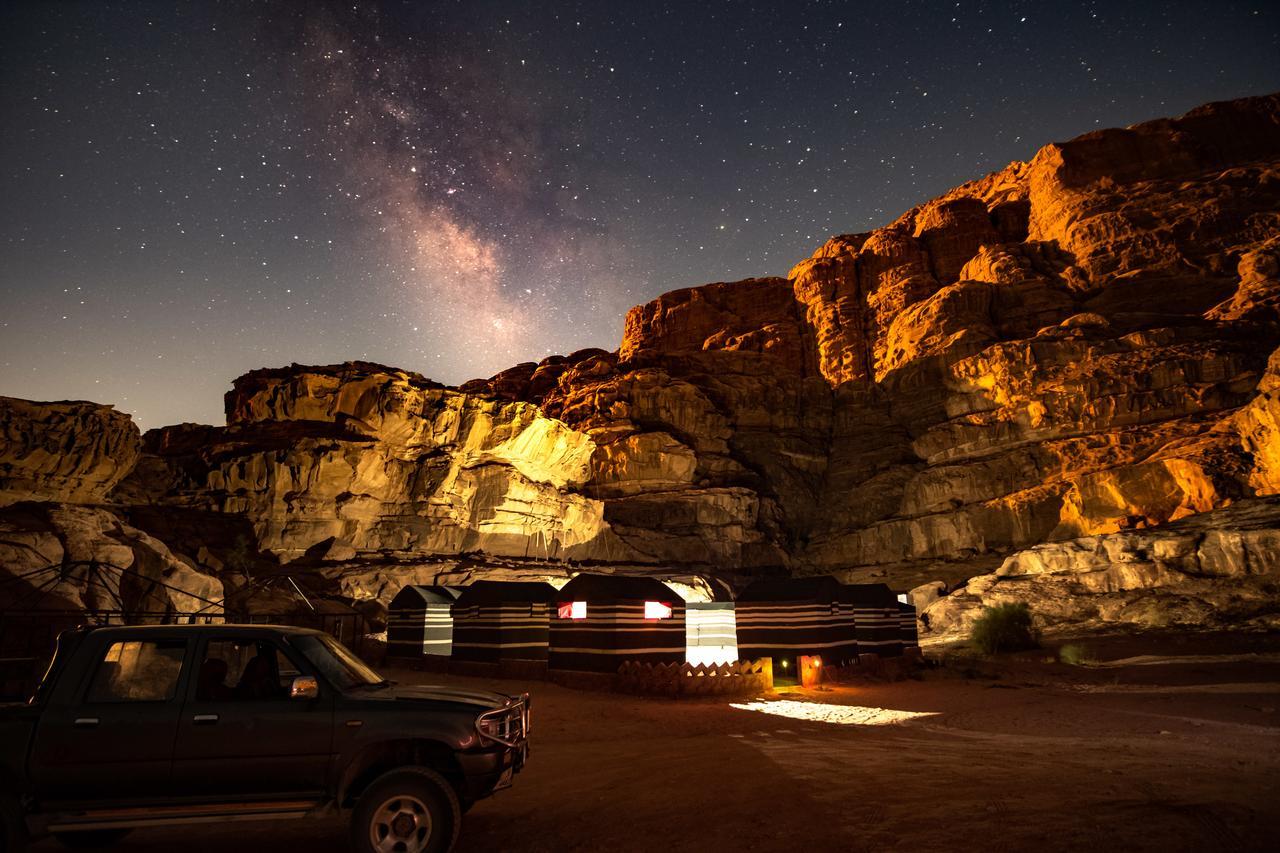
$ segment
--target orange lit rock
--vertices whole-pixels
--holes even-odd
[[[1280,494],[1280,348],[1271,354],[1267,370],[1258,386],[1258,394],[1250,404],[1242,409],[1237,416],[1235,425],[1240,435],[1243,449],[1248,454],[1252,467],[1249,477],[1249,484],[1260,494]]]
[[[100,501],[107,492],[132,469],[141,452],[139,431],[129,416],[107,406],[86,402],[35,402],[0,396],[0,506],[23,500],[41,500],[92,503]]]

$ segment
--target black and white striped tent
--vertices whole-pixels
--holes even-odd
[[[556,591],[549,583],[520,581],[509,582],[480,580],[462,589],[453,609],[454,628],[453,657],[459,660],[494,663],[506,660],[546,661],[548,656],[549,618]]]
[[[551,622],[550,669],[614,673],[625,660],[655,663],[684,663],[686,647],[685,605],[681,597],[665,584],[653,578],[632,576],[580,574],[560,590]]]
[[[915,607],[911,604],[899,601],[898,605],[899,617],[899,635],[904,649],[919,646],[917,617]]]
[[[451,607],[460,592],[456,587],[412,585],[403,588],[389,603],[387,621],[388,655],[404,657],[419,657],[423,655],[450,655],[453,629]]]
[[[844,585],[829,575],[761,580],[751,583],[738,597],[735,609],[739,657],[743,660],[772,657],[775,676],[786,677],[788,673],[797,673],[800,656],[820,656],[826,665],[838,665],[854,659],[859,651],[854,622],[854,606]]]
[[[897,656],[902,653],[903,643],[899,605],[896,594],[886,585],[882,584],[845,584],[848,599],[853,606],[859,653],[875,653],[883,657]]]

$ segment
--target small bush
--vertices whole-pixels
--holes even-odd
[[[1008,603],[985,608],[974,624],[971,641],[983,654],[993,654],[1034,648],[1038,647],[1038,640],[1032,627],[1030,610],[1025,603]]]
[[[1096,662],[1096,657],[1086,646],[1072,643],[1063,645],[1058,649],[1057,656],[1060,663],[1075,666],[1087,665]]]

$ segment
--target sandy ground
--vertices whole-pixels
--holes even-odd
[[[731,707],[730,701],[670,701],[580,692],[542,683],[495,682],[386,671],[400,680],[433,680],[532,691],[535,711],[534,754],[513,788],[476,805],[465,821],[457,851],[684,851],[1073,850],[1230,851],[1274,849],[1280,826],[1280,657],[1269,650],[1242,655],[1184,653],[1174,656],[1127,655],[1090,669],[1051,664],[1031,657],[994,666],[951,663],[906,682],[836,686],[761,697],[770,711],[800,711],[840,723]],[[286,824],[138,831],[116,850],[260,853],[284,848],[322,852],[345,850],[342,827],[296,822]],[[919,714],[882,714],[874,708]],[[39,851],[60,849],[50,840]]]

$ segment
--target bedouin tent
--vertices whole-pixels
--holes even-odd
[[[548,654],[550,608],[556,594],[554,586],[540,581],[493,581],[481,580],[463,588],[453,608],[454,630],[453,657],[457,660],[494,663],[506,660],[546,661]]]
[[[551,622],[551,639],[549,665],[551,669],[614,673],[625,660],[653,663],[683,663],[685,659],[685,605],[681,597],[665,584],[654,578],[641,576],[580,574],[564,586],[556,598],[556,609]]]
[[[800,656],[819,656],[826,665],[839,665],[854,659],[858,651],[854,619],[854,607],[845,586],[829,575],[808,577],[768,579],[756,581],[743,590],[736,602],[735,611],[739,657],[744,660],[772,657],[775,675],[781,677],[799,672],[798,665]]]
[[[859,653],[874,653],[884,657],[898,656],[902,653],[901,618],[896,594],[884,583],[872,584],[849,584],[845,586],[849,600],[853,606]]]
[[[919,647],[917,616],[915,607],[911,604],[899,601],[898,605],[899,619],[899,634],[903,649]]]
[[[388,655],[403,657],[418,657],[424,655],[450,655],[453,629],[451,607],[459,593],[459,588],[442,586],[410,585],[403,588],[393,599],[388,607],[387,623]]]

